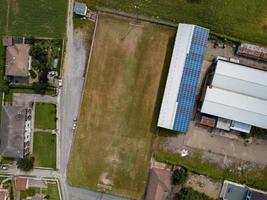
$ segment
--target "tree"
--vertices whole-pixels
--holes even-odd
[[[34,161],[34,157],[26,157],[17,161],[17,168],[18,168],[24,171],[30,171],[33,167]]]
[[[212,200],[212,199],[208,197],[208,196],[203,193],[198,192],[194,190],[191,188],[182,188],[180,192],[177,194],[177,198],[175,199],[182,200]]]
[[[37,93],[43,95],[45,94],[47,89],[48,85],[47,83],[40,82],[37,82],[33,83],[33,90]]]
[[[182,167],[179,169],[175,169],[173,173],[173,182],[175,185],[184,184],[186,182],[188,175],[187,169]]]

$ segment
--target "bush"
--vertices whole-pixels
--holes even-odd
[[[194,190],[191,188],[182,188],[180,192],[177,194],[177,198],[175,199],[182,200],[212,200],[212,199],[208,197],[208,196],[203,193],[198,192]]]
[[[24,171],[30,171],[33,167],[34,162],[34,158],[32,157],[25,157],[25,158],[18,160],[17,164],[17,168],[18,168]]]
[[[33,89],[36,93],[44,95],[45,94],[48,87],[48,84],[46,83],[36,82],[38,83],[33,83]]]
[[[173,173],[173,182],[175,185],[184,184],[186,182],[188,175],[187,169],[182,167],[179,169],[175,169]]]
[[[30,76],[33,80],[34,79],[38,76],[37,75],[34,71],[35,70],[31,70],[28,72],[30,72]]]

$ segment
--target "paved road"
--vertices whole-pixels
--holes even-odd
[[[14,93],[13,96],[13,104],[16,105],[25,105],[31,102],[43,102],[56,104],[57,102],[57,97],[50,96],[46,95],[30,94]]]

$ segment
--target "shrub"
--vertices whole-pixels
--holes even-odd
[[[49,84],[45,83],[37,82],[38,83],[33,83],[33,89],[36,93],[44,95],[46,92],[48,85]]]
[[[183,168],[178,169],[175,169],[173,173],[173,182],[175,185],[184,184],[186,182],[188,175],[187,169],[182,167]]]
[[[198,192],[194,190],[191,188],[182,188],[180,192],[177,194],[177,198],[175,199],[182,200],[212,200],[212,199],[208,197],[208,196],[203,193]]]
[[[31,70],[28,72],[30,72],[30,76],[33,80],[34,79],[38,76],[37,75],[34,71],[35,70]]]

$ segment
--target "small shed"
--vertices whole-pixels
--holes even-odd
[[[12,40],[12,36],[3,36],[2,40],[3,44],[3,46],[12,46],[13,44]]]
[[[85,16],[86,16],[87,12],[87,8],[88,9],[86,4],[85,3],[75,2],[74,7],[74,13],[78,15]]]

